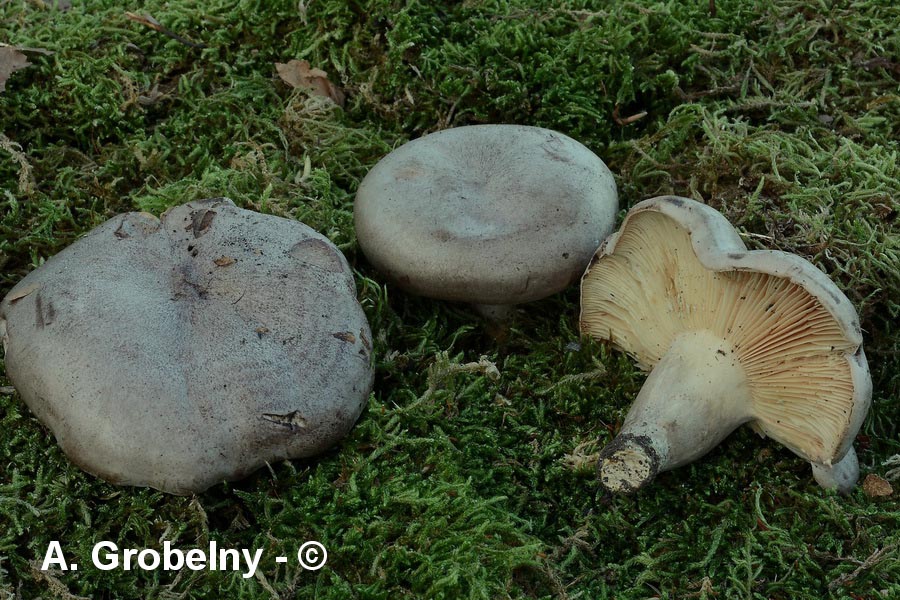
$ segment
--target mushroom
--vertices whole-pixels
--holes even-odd
[[[239,209],[227,198],[200,200],[170,209],[159,219],[147,213],[127,213],[110,219],[30,273],[0,302],[0,322],[8,376],[32,411],[51,429],[64,452],[80,467],[113,483],[151,487],[177,494],[196,493],[224,480],[240,479],[270,461],[317,455],[336,443],[354,425],[369,395],[373,378],[369,324],[356,298],[354,281],[345,258],[328,239],[299,222]]]
[[[422,296],[474,304],[484,315],[501,318],[511,305],[537,300],[562,290],[580,276],[600,241],[612,231],[618,204],[614,178],[603,162],[582,144],[562,134],[542,128],[514,125],[476,125],[445,130],[413,140],[388,154],[367,175],[358,189],[354,209],[355,225],[360,246],[371,263],[402,289]]]
[[[858,479],[858,465],[852,442],[867,412],[872,390],[858,318],[853,306],[828,277],[804,259],[781,251],[748,251],[735,230],[719,212],[696,201],[667,195],[639,203],[629,211],[620,229],[600,247],[582,279],[580,330],[627,352],[650,374],[628,413],[617,437],[601,451],[598,469],[601,485],[613,492],[630,492],[646,485],[659,473],[691,462],[704,455],[740,425],[747,422],[762,435],[772,437],[809,462],[820,485],[846,493]]]

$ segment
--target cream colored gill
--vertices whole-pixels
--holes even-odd
[[[726,340],[734,350],[747,376],[752,393],[755,427],[811,461],[828,462],[834,459],[846,430],[854,396],[850,366],[845,357],[856,349],[843,335],[839,326],[817,299],[787,279],[761,273],[741,271],[713,272],[703,266],[693,251],[689,232],[666,216],[651,210],[633,214],[620,234],[613,253],[600,258],[588,271],[582,283],[582,330],[595,338],[608,340],[634,357],[642,369],[649,370],[658,362],[680,332],[707,330]]]

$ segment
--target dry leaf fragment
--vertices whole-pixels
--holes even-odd
[[[35,283],[26,286],[20,290],[14,293],[9,293],[5,299],[11,304],[29,295],[40,288],[40,284]]]
[[[10,46],[0,46],[0,92],[4,92],[6,82],[14,71],[22,69],[31,65],[26,56],[17,48]]]
[[[217,266],[222,267],[228,266],[236,262],[234,258],[224,255],[219,258],[215,259],[214,262]]]
[[[274,63],[279,76],[285,83],[293,88],[305,88],[315,95],[329,98],[339,106],[343,106],[345,98],[343,91],[330,81],[326,72],[320,69],[311,67],[308,61],[292,59],[287,63]]]
[[[873,498],[886,497],[893,495],[893,487],[887,480],[877,475],[869,473],[863,481],[862,488],[867,497]]]

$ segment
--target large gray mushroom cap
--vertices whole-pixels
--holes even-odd
[[[368,174],[358,189],[355,205],[355,224],[359,242],[368,259],[399,286],[421,296],[486,305],[509,305],[540,299],[564,289],[582,273],[597,246],[613,230],[618,204],[614,178],[602,161],[582,144],[562,134],[542,128],[513,125],[478,125],[445,130],[411,141],[387,155]]]
[[[227,198],[196,201],[169,210],[159,220],[147,213],[129,213],[112,218],[35,270],[13,288],[0,305],[0,323],[8,376],[30,408],[51,429],[68,457],[86,470],[114,483],[147,486],[174,493],[199,492],[221,481],[241,478],[269,461],[315,455],[336,443],[355,423],[367,399],[373,380],[369,326],[356,298],[354,281],[345,258],[326,238],[298,222],[239,209]]]

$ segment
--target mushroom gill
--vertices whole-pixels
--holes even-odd
[[[678,335],[688,331],[706,331],[723,340],[735,355],[746,376],[752,398],[751,425],[811,461],[829,464],[840,450],[855,401],[853,379],[846,356],[855,352],[855,344],[847,340],[839,324],[817,298],[789,279],[759,272],[737,270],[716,272],[704,266],[695,254],[690,232],[665,214],[649,210],[630,214],[618,235],[608,242],[615,245],[613,251],[600,257],[588,270],[582,282],[582,331],[611,343],[634,357],[644,371],[653,368],[670,348]]]

